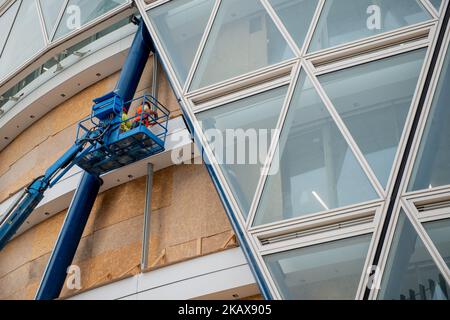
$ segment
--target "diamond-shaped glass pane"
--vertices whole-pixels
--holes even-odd
[[[190,90],[196,89],[232,78],[252,71],[278,63],[295,56],[294,54],[259,0],[227,0],[222,2],[216,17],[198,66]]]
[[[44,39],[39,19],[38,10],[35,1],[23,1],[18,12],[17,16],[5,46],[1,59],[0,78],[2,78],[24,63],[45,46]]]
[[[430,1],[437,10],[439,11],[442,3],[442,0],[430,0]]]
[[[320,76],[319,80],[372,168],[382,185],[386,186],[391,170],[414,94],[426,52],[426,48],[399,55]]]
[[[309,50],[310,52],[328,48],[340,45],[367,37],[376,35],[425,21],[432,17],[425,9],[418,0],[379,0],[375,1],[371,0],[327,0],[324,7]]]
[[[282,21],[294,40],[295,40],[299,48],[302,48],[314,14],[319,1],[317,0],[268,0]]]
[[[211,140],[211,146],[215,155],[221,166],[224,175],[244,215],[247,216],[261,175],[261,168],[265,161],[272,138],[272,131],[276,127],[287,92],[287,85],[279,88],[262,93],[210,110],[200,113],[198,117],[206,134]]]
[[[441,220],[425,223],[423,225],[431,239],[449,268],[450,268],[450,219]]]
[[[54,40],[58,39],[71,32],[80,28],[87,23],[99,17],[120,5],[126,3],[128,0],[69,0],[67,7],[55,33]]]
[[[215,1],[195,0],[174,0],[149,11],[148,14],[154,25],[161,41],[181,84],[185,83],[200,42],[211,14]]]
[[[275,156],[263,193],[254,224],[259,225],[316,213],[376,199],[378,196],[373,187],[328,111],[306,75],[302,73],[299,80],[282,133],[279,146],[279,156]]]
[[[403,211],[399,218],[384,275],[378,299],[393,300],[448,300],[450,287],[436,266],[431,256],[406,215]]]
[[[42,11],[45,24],[48,36],[51,37],[53,31],[60,13],[63,8],[64,3],[65,5],[65,0],[39,0]]]
[[[4,45],[6,41],[8,35],[13,23],[14,19],[15,16],[19,7],[20,1],[15,1],[0,17],[0,54],[1,54]]]
[[[436,91],[431,110],[421,144],[409,187],[409,191],[414,191],[448,185],[450,184],[450,111],[449,105],[450,97],[450,47],[447,52],[447,56],[444,64]]]
[[[283,299],[300,300],[321,300],[325,299],[348,300],[355,299],[372,235],[364,235],[358,237],[350,238],[299,249],[270,255],[264,259]]]

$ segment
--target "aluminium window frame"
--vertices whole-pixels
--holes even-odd
[[[424,137],[424,132],[431,109],[439,80],[442,73],[442,69],[447,51],[450,45],[450,29],[448,29],[444,38],[436,65],[426,97],[423,108],[407,162],[405,171],[401,179],[401,183],[399,192],[399,196],[395,200],[392,216],[387,231],[387,236],[381,252],[379,260],[380,272],[378,275],[383,280],[384,272],[391,248],[398,220],[402,207],[410,220],[414,225],[416,231],[422,240],[428,238],[428,235],[423,233],[424,228],[416,228],[417,224],[414,224],[413,221],[417,222],[410,210],[411,206],[407,204],[405,209],[402,205],[411,198],[429,195],[430,197],[435,193],[439,193],[443,191],[450,191],[450,186],[445,186],[428,190],[422,190],[414,192],[407,192],[408,187],[417,157],[421,142]],[[435,27],[434,36],[429,50],[434,53],[438,40],[438,34],[444,21],[444,17],[439,18],[439,24]],[[370,290],[369,299],[377,299],[380,290]],[[446,8],[450,5],[448,0],[444,0],[441,8]],[[435,248],[430,253],[434,258],[439,254]]]
[[[376,60],[405,52],[412,51],[418,48],[428,47],[428,49],[416,89],[410,112],[403,133],[411,131],[412,119],[418,107],[421,92],[425,83],[426,73],[430,66],[440,23],[443,17],[437,19],[437,15],[429,11],[430,7],[423,0],[419,0],[430,14],[432,18],[424,22],[359,40],[336,47],[324,49],[319,52],[309,53],[304,49],[303,55],[288,62],[292,67],[290,88],[286,100],[291,100],[296,82],[303,67],[314,77],[321,73],[314,66],[313,61],[330,62],[335,58],[337,52],[346,52],[350,58],[362,55],[361,48],[367,48],[381,50],[382,45],[407,42],[414,39],[416,35],[429,35],[426,39],[421,38],[418,42],[410,45],[405,49],[396,49],[383,55],[372,54],[365,60],[359,60],[354,65]],[[186,115],[188,115],[202,146],[206,159],[215,159],[198,125],[195,115],[199,112],[219,106],[218,100],[223,104],[227,103],[227,96],[239,100],[239,93],[230,93],[230,88],[239,84],[252,85],[248,79],[261,77],[275,71],[279,66],[253,71],[208,87],[187,93],[186,89],[188,85],[180,85],[166,53],[162,49],[161,56],[172,84]],[[251,218],[245,220],[219,167],[212,162],[211,167],[230,204],[243,231],[243,238],[248,241],[256,257],[256,261],[275,297],[280,298],[279,293],[270,276],[258,248],[256,234],[262,230],[285,226],[287,231],[292,227],[305,222],[304,218],[294,221],[285,221],[255,228],[250,227]],[[380,207],[379,214],[375,216],[377,222],[367,258],[367,262],[373,261],[381,230],[388,211],[388,201],[385,199],[369,203],[355,204],[356,208],[368,208],[375,205]],[[147,5],[140,0],[135,1],[158,47],[162,48],[161,42],[152,23],[146,13],[150,9],[165,3],[169,0],[160,0]],[[404,136],[398,148],[398,152],[391,174],[390,182],[386,192],[387,196],[391,194],[394,187],[394,179],[392,179],[392,172],[397,172],[400,165],[400,160],[405,152],[406,144]],[[305,41],[304,48],[308,48],[318,22],[325,0],[320,0],[311,24],[308,37]],[[214,91],[213,97],[217,103],[205,104],[200,103],[201,108],[194,110],[196,105],[195,99]],[[267,10],[280,31],[286,39],[290,37],[279,19],[274,14],[274,10]],[[363,273],[357,298],[362,299],[364,295],[365,285],[369,280],[369,275]],[[285,102],[277,129],[281,128],[282,118],[287,116],[288,106]],[[335,64],[338,69],[344,66],[345,59]],[[262,193],[263,183],[259,182],[257,192]],[[203,48],[199,47],[196,56],[198,61]],[[201,46],[205,46],[207,37],[205,32]],[[335,215],[343,212],[342,208],[334,211]],[[191,78],[196,65],[192,64],[191,69]],[[211,18],[209,24],[209,30],[214,22]],[[275,143],[273,142],[271,147],[272,157]],[[318,218],[311,215],[305,218],[311,219]],[[350,68],[353,64],[347,64],[344,68]],[[267,8],[268,2],[263,0]],[[252,205],[254,210],[256,199]],[[331,221],[326,218],[322,221]],[[218,14],[213,12],[212,16]]]
[[[307,235],[303,238],[298,238],[287,241],[284,245],[279,246],[269,245],[260,251],[260,255],[265,273],[271,274],[266,263],[264,261],[264,257],[275,254],[319,245],[357,237],[365,235],[372,235],[369,244],[367,253],[364,258],[364,264],[362,269],[360,278],[355,296],[355,300],[360,299],[363,292],[363,280],[370,264],[369,254],[374,241],[373,233],[376,227],[375,219],[376,213],[370,218],[370,221],[363,221],[352,226],[346,226],[342,228],[337,225],[330,225],[319,233]],[[270,284],[276,291],[276,295],[277,299],[283,299],[273,279],[271,279]],[[379,212],[379,208],[375,210]]]

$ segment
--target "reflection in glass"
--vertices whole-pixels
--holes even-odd
[[[378,299],[391,300],[448,300],[449,296],[450,288],[446,282],[414,228],[405,213],[402,212],[398,221],[383,278]]]
[[[317,6],[319,2],[318,0],[268,0],[282,21],[294,40],[295,40],[299,48],[302,48],[306,35],[310,27],[311,22]]]
[[[450,269],[450,219],[445,219],[447,220],[442,220],[425,223],[423,225],[434,244],[444,260]]]
[[[11,27],[13,23],[13,21],[19,7],[19,1],[15,1],[0,17],[0,31],[1,29],[0,36],[0,56],[2,51]]]
[[[118,6],[127,2],[127,0],[69,0],[67,7],[55,33],[54,40],[56,40],[69,33],[80,28],[87,23],[99,17]]]
[[[442,2],[442,0],[430,0],[430,1],[439,12]]]
[[[38,10],[35,1],[26,1],[21,4],[9,37],[4,48],[1,59],[0,78],[4,77],[26,61],[43,48],[45,44],[39,19]]]
[[[219,160],[223,159],[221,166],[224,175],[244,215],[247,216],[261,175],[260,169],[266,158],[267,152],[271,142],[271,130],[276,127],[287,92],[287,85],[216,108],[198,114],[198,120],[202,122],[203,130],[214,128],[219,130],[225,138],[227,129],[235,129],[242,130],[247,133],[249,138],[252,136],[252,131],[247,130],[257,129],[254,132],[255,141],[251,142],[247,139],[245,141],[245,156],[244,163],[238,161],[239,152],[238,145],[244,140],[238,140],[238,136],[226,140],[221,149],[219,145],[214,151],[215,155]],[[234,157],[227,156],[227,151],[234,150]],[[267,131],[260,131],[264,129]]]
[[[380,0],[376,1],[370,0],[327,0],[324,7],[309,50],[310,52],[336,46],[367,37],[372,36],[425,21],[431,18],[429,14],[417,0]]]
[[[203,35],[215,1],[203,0],[174,0],[149,11],[148,14],[156,28],[157,32],[166,52],[169,56],[173,67],[178,77],[181,84],[185,83],[200,42]]]
[[[197,69],[190,90],[196,89],[225,80],[268,66],[281,62],[294,56],[291,50],[259,0],[229,0],[222,1]]]
[[[426,48],[331,73],[318,78],[350,132],[383,186],[387,185],[388,180],[414,94],[426,52]]]
[[[441,74],[432,105],[430,114],[428,118],[425,130],[412,176],[409,187],[409,191],[414,191],[448,185],[450,184],[450,109],[450,49],[448,49],[446,59]]]
[[[278,221],[329,210],[377,199],[377,195],[368,179],[331,116],[309,80],[303,72],[298,83],[282,133],[280,141],[280,159],[276,158],[272,166],[276,166],[280,170],[272,170],[275,174],[268,177],[257,213],[255,223],[257,225]]]
[[[355,299],[358,287],[363,271],[366,257],[371,239],[371,235],[365,235],[357,237],[350,238],[313,246],[266,256],[264,259],[283,299],[298,300],[348,300]]]
[[[43,16],[48,36],[49,36],[50,39],[60,13],[63,8],[64,3],[65,5],[65,0],[39,0],[42,11]]]

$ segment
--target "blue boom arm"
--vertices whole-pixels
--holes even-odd
[[[43,198],[45,191],[55,185],[75,164],[85,170],[74,196],[35,298],[41,300],[54,299],[58,297],[65,280],[67,268],[72,261],[101,184],[100,175],[164,151],[169,115],[169,111],[153,97],[149,96],[133,99],[150,53],[154,50],[154,45],[144,23],[140,21],[138,30],[129,51],[116,87],[114,91],[95,99],[91,116],[79,122],[77,137],[74,145],[41,176],[29,185],[3,216],[0,222],[0,251],[27,219]],[[140,114],[124,120],[124,113],[128,113],[130,106],[142,106]],[[133,126],[127,130],[125,124],[132,122]],[[147,104],[150,109],[144,109]]]
[[[74,160],[76,157],[90,149],[90,147],[85,148],[86,140],[82,139],[74,145],[46,171],[44,175],[36,179],[20,194],[18,198],[10,207],[0,222],[0,250],[2,250],[9,240],[26,220],[43,198],[45,191],[57,183],[65,173],[75,165]]]

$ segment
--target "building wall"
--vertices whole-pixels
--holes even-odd
[[[169,167],[155,173],[152,198],[151,235],[149,247],[149,260],[148,271],[236,246],[236,240],[214,187],[206,170],[202,165],[183,165]],[[129,182],[107,191],[98,196],[73,263],[81,268],[81,291],[86,290],[139,273],[141,261],[146,184],[146,177]],[[115,74],[99,82],[76,95],[54,109],[27,129],[0,153],[0,203],[28,184],[36,177],[42,174],[74,141],[77,122],[90,114],[93,98],[100,96],[114,88],[119,74]],[[0,253],[0,299],[33,299],[66,213],[63,211],[13,239]],[[180,116],[179,105],[160,67],[158,98],[172,113],[172,117]],[[150,92],[151,86],[152,63],[149,61],[137,93],[139,95]],[[64,288],[61,297],[66,297],[80,292]]]

